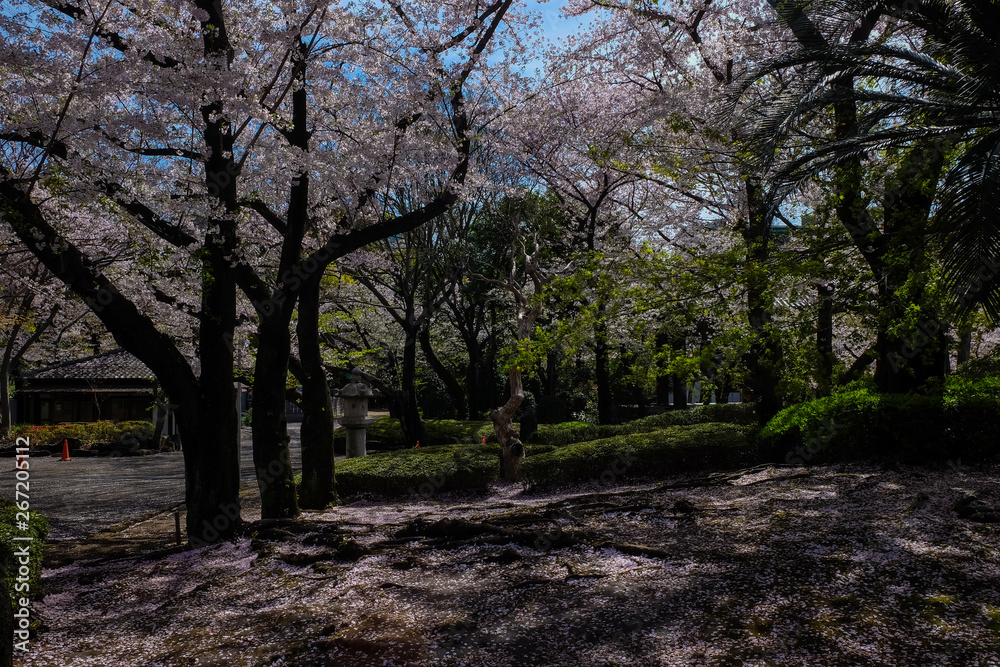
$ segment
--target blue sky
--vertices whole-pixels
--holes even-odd
[[[578,31],[586,23],[578,18],[564,18],[559,14],[563,3],[556,0],[542,3],[535,0],[528,0],[527,5],[529,9],[542,12],[545,32],[547,38],[553,40],[563,37]]]

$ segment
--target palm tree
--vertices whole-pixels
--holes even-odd
[[[810,4],[785,0],[773,4],[796,38],[798,46],[765,62],[742,78],[733,97],[743,94],[764,76],[783,74],[787,85],[781,93],[766,100],[764,119],[758,126],[754,140],[763,165],[772,175],[772,201],[779,201],[804,181],[831,174],[837,214],[874,273],[884,318],[874,356],[879,360],[883,389],[898,390],[909,388],[891,378],[893,349],[908,345],[890,335],[898,290],[928,265],[928,250],[935,236],[943,241],[940,256],[954,306],[965,311],[982,305],[995,317],[1000,316],[1000,287],[996,266],[1000,259],[1000,207],[997,201],[1000,149],[1000,6],[988,0],[926,0],[902,4],[859,0],[828,0]],[[903,156],[886,182],[881,227],[871,213],[871,197],[865,194],[863,169],[866,157],[878,151],[895,151]],[[811,128],[825,124],[829,129],[818,137]],[[913,260],[903,267],[895,258],[903,255]],[[934,367],[942,358],[927,360]],[[944,339],[941,326],[934,335]],[[942,370],[929,368],[925,376]],[[787,72],[795,72],[789,84]]]

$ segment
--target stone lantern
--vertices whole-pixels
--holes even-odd
[[[340,390],[336,390],[335,394],[343,399],[343,416],[339,423],[347,429],[346,444],[346,457],[362,457],[366,455],[366,428],[373,420],[368,417],[368,397],[379,395],[377,391],[371,389],[368,385],[356,381],[348,384]],[[356,368],[352,370],[351,376],[360,378],[361,370]]]

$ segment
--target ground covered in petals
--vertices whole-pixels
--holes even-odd
[[[900,471],[869,465],[760,468],[741,476],[673,478],[661,484],[540,494],[498,486],[485,496],[441,499],[417,504],[361,502],[307,515],[301,522],[257,522],[248,538],[199,550],[97,561],[78,561],[44,573],[45,596],[33,609],[44,623],[23,665],[360,665],[552,665],[1000,665],[1000,526],[987,511],[997,501],[997,469],[908,468]]]

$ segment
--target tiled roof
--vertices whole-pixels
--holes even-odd
[[[155,375],[148,367],[128,352],[120,349],[85,358],[60,363],[40,369],[26,376],[29,379],[50,379],[115,380],[136,380],[140,379],[155,380]]]

